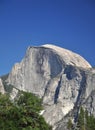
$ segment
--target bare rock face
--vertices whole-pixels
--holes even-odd
[[[0,93],[4,94],[5,93],[3,84],[1,78],[0,79]]]
[[[84,58],[77,54],[69,50],[56,46],[48,44],[42,46],[45,46],[43,47],[50,48],[56,52],[62,59],[67,65],[71,65],[79,67],[88,68],[92,67],[91,66]]]
[[[78,105],[82,103],[81,99],[85,97],[86,94],[86,99],[89,95],[89,84],[86,90],[86,76],[87,78],[86,70],[87,70],[92,67],[91,66],[86,60],[79,55],[72,52],[68,50],[52,45],[44,45],[40,47],[29,47],[23,60],[19,63],[15,64],[7,80],[8,83],[13,85],[17,88],[21,90],[23,90],[31,92],[37,95],[43,99],[44,110],[43,115],[48,123],[51,125],[53,125],[53,129],[56,129],[56,124],[61,120],[71,111]],[[92,90],[94,88],[91,88],[91,92]]]
[[[93,114],[94,118],[95,116],[95,67],[94,69],[92,68],[87,70],[83,70],[81,71],[82,77],[82,79],[80,83],[82,83],[78,86],[80,86],[80,90],[79,88],[77,99],[75,103],[74,108],[70,111],[69,112],[64,118],[63,116],[63,119],[59,121],[59,122],[55,124],[56,130],[67,130],[67,123],[69,119],[73,119],[75,120],[77,116],[78,111],[79,113],[79,109],[82,105],[83,108],[89,112],[89,114]]]
[[[88,111],[90,113],[94,115],[95,117],[95,69],[90,69],[92,70],[88,71],[86,82],[86,93],[85,91],[86,94],[85,95],[86,99],[84,104],[83,105]]]

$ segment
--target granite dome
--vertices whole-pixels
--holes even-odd
[[[72,112],[72,118],[75,118],[75,114],[77,116],[78,111],[77,106],[80,106],[84,100],[86,101],[90,94],[94,89],[94,80],[93,78],[93,84],[87,81],[91,80],[92,81],[90,78],[92,75],[92,72],[90,77],[89,75],[91,66],[84,58],[77,54],[73,52],[66,49],[62,48],[52,45],[47,44],[39,47],[28,47],[25,56],[20,63],[16,63],[13,67],[8,77],[7,82],[12,85],[13,85],[18,89],[31,92],[37,95],[42,98],[44,108],[43,115],[48,123],[53,126],[53,130],[54,129],[58,128],[57,123],[62,120],[65,121],[64,118],[67,114],[76,108],[74,115],[74,117]],[[11,96],[13,99],[17,94],[17,90],[13,89]],[[62,129],[64,128],[62,125]]]

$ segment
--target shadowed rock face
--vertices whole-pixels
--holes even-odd
[[[70,51],[56,46],[50,45],[44,45],[40,47],[30,47],[28,48],[25,56],[21,62],[14,65],[10,74],[7,80],[8,83],[13,85],[19,89],[31,92],[37,95],[43,99],[44,111],[43,115],[48,123],[52,125],[54,130],[57,126],[56,124],[61,120],[71,111],[73,111],[71,116],[75,118],[73,115],[77,115],[78,110],[77,106],[81,105],[83,101],[87,101],[86,100],[90,94],[93,88],[90,88],[89,87],[89,83],[87,83],[87,75],[89,80],[89,78],[88,73],[86,73],[89,68],[91,68],[90,64],[84,59],[80,56]],[[15,90],[13,90],[13,94],[11,94],[11,96],[15,96],[14,94]],[[75,111],[74,110],[73,112],[74,108],[76,108]],[[88,92],[89,90],[90,89],[90,92]],[[86,88],[87,85],[87,90]]]

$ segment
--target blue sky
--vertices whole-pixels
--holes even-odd
[[[15,63],[21,61],[25,54],[27,47],[31,45],[36,46],[48,43],[51,43],[73,51],[81,55],[93,66],[95,66],[95,0],[0,0],[0,75],[8,73],[11,69],[14,64]]]

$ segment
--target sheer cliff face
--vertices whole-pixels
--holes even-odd
[[[5,93],[3,84],[1,78],[0,79],[0,93],[4,94]]]
[[[83,75],[82,76],[83,79],[80,86],[80,91],[78,93],[77,99],[78,99],[74,106],[73,110],[70,111],[66,117],[62,117],[64,118],[56,124],[56,130],[67,130],[67,123],[69,119],[73,117],[73,119],[75,119],[77,115],[78,110],[79,112],[79,107],[81,107],[81,106],[85,108],[89,113],[89,114],[93,114],[95,118],[95,67],[94,69],[90,68],[92,69],[84,70],[81,71]]]
[[[79,55],[74,53],[70,51],[56,46],[50,45],[43,45],[45,46],[37,47],[29,47],[23,60],[19,63],[15,64],[7,80],[7,82],[13,85],[19,89],[22,90],[29,91],[38,95],[38,96],[43,98],[43,103],[45,111],[44,110],[43,115],[48,123],[54,126],[59,121],[69,112],[76,106],[81,104],[82,102],[80,99],[84,98],[86,102],[86,100],[93,88],[89,88],[89,85],[86,80],[87,76],[86,71],[87,70],[91,67],[89,63]],[[87,90],[86,88],[86,84],[88,85]]]
[[[84,102],[84,107],[90,112],[88,113],[92,113],[95,117],[95,69],[91,69],[89,73],[88,71],[87,79],[85,80],[87,80],[86,85],[86,98],[87,96],[85,103]]]

